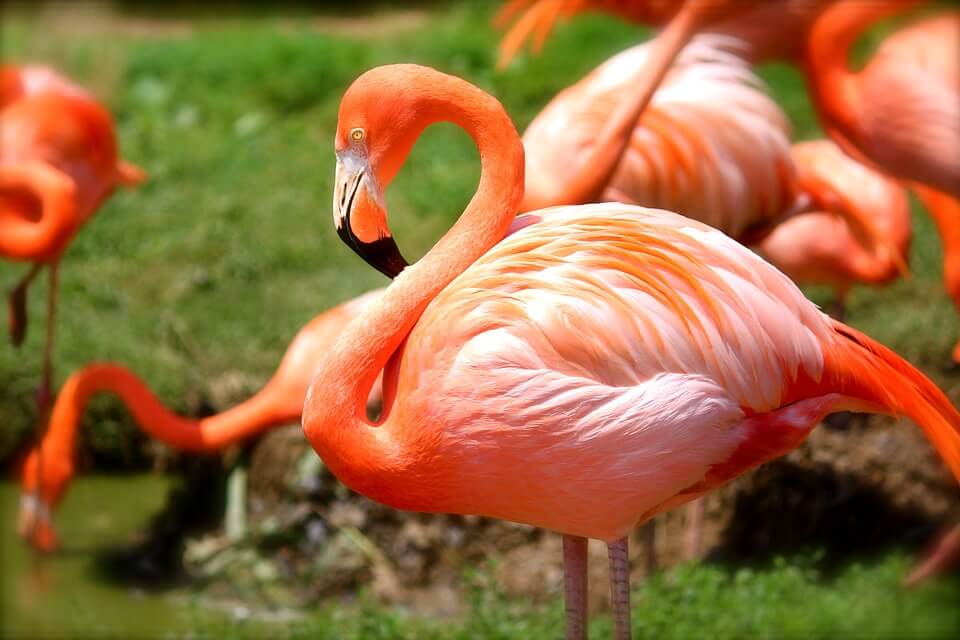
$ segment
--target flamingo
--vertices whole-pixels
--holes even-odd
[[[828,284],[833,288],[836,308],[834,318],[843,319],[846,294],[854,283],[877,286],[888,284],[906,272],[905,262],[911,239],[911,224],[909,204],[905,189],[896,181],[853,160],[830,141],[818,140],[795,144],[792,150],[801,190],[812,199],[811,211],[799,214],[778,225],[757,247],[765,258],[799,284]],[[865,240],[844,219],[833,214],[831,209],[862,209],[864,218],[873,218],[876,230],[887,238],[882,247]]]
[[[956,258],[960,200],[960,97],[960,12],[951,12],[922,19],[889,35],[861,71],[851,71],[846,60],[855,38],[876,21],[914,6],[916,2],[878,3],[841,3],[825,11],[813,25],[807,54],[806,75],[813,102],[827,133],[849,155],[911,184],[936,223],[945,248],[945,281],[956,306],[960,309],[960,284]],[[953,351],[953,360],[960,364],[960,342]]]
[[[456,224],[420,261],[402,271],[384,293],[356,316],[318,367],[306,398],[302,417],[305,435],[330,470],[351,489],[396,509],[483,515],[534,525],[563,534],[568,638],[585,638],[586,539],[597,538],[608,543],[615,637],[630,637],[627,533],[640,522],[701,496],[742,473],[797,447],[826,413],[845,410],[906,414],[916,421],[960,480],[960,415],[930,380],[881,344],[821,313],[786,276],[722,232],[674,213],[615,203],[560,207],[514,216],[524,195],[524,147],[509,117],[498,100],[462,79],[417,64],[374,67],[354,81],[341,100],[336,136],[335,225],[364,259],[378,268],[397,259],[383,195],[425,127],[444,120],[464,128],[478,146],[482,174],[477,191]],[[366,420],[362,403],[382,370],[385,408],[376,425]],[[369,241],[358,241],[353,229],[379,230]]]
[[[784,112],[765,92],[761,80],[752,73],[746,60],[739,56],[738,42],[724,36],[698,36],[682,51],[634,129],[610,137],[604,131],[633,93],[630,71],[644,65],[656,43],[640,45],[621,52],[557,95],[532,121],[523,136],[526,158],[525,189],[520,209],[524,212],[553,205],[613,201],[665,208],[705,222],[742,241],[756,241],[785,218],[810,208],[812,200],[801,187],[811,186],[809,177],[802,186],[798,181],[789,142],[790,129]],[[830,210],[841,216],[870,244],[884,244],[888,242],[863,207],[847,206],[847,198],[833,199]]]
[[[119,158],[112,119],[109,113],[84,91],[53,71],[44,67],[3,66],[0,70],[0,239],[0,256],[9,260],[29,262],[33,265],[8,295],[10,332],[13,345],[21,345],[25,332],[27,287],[43,267],[48,265],[50,281],[47,304],[47,330],[43,356],[42,379],[38,394],[38,412],[42,419],[49,401],[52,381],[52,352],[59,262],[73,237],[117,186],[134,186],[146,177],[141,170]]]
[[[765,92],[762,83],[735,52],[738,43],[726,37],[698,37],[682,52],[636,125],[609,136],[609,127],[635,95],[632,70],[645,67],[657,42],[632,47],[612,57],[578,82],[559,93],[532,121],[522,137],[526,153],[525,189],[521,212],[558,204],[578,204],[607,200],[669,208],[707,223],[737,238],[758,227],[768,226],[791,208],[797,195],[786,115]]]
[[[296,422],[299,418],[313,371],[313,363],[328,351],[342,329],[367,304],[382,293],[376,290],[339,305],[317,316],[300,330],[288,347],[275,374],[259,392],[244,402],[224,412],[197,420],[178,416],[166,409],[143,382],[129,370],[117,364],[105,363],[89,365],[71,375],[63,386],[53,408],[49,427],[41,444],[28,455],[22,470],[22,493],[18,527],[19,533],[40,551],[50,551],[59,546],[51,515],[65,495],[75,471],[76,436],[86,404],[93,395],[107,391],[118,395],[128,408],[143,431],[177,450],[192,452],[207,452],[219,450],[276,426]],[[372,409],[379,403],[380,388],[374,387],[369,400]]]

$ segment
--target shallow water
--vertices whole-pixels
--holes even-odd
[[[163,507],[170,479],[151,474],[77,477],[56,517],[56,523],[62,546],[60,552],[38,559],[16,535],[15,526],[19,495],[19,486],[9,481],[0,483],[0,524],[0,560],[2,564],[2,588],[0,596],[0,635],[7,637],[154,637],[186,634],[191,630],[227,621],[225,615],[213,609],[202,607],[188,589],[173,589],[156,592],[110,582],[95,571],[97,555],[106,549],[135,542],[151,517]]]

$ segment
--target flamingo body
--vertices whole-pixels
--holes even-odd
[[[788,210],[796,197],[786,118],[741,57],[733,53],[737,42],[717,37],[698,37],[681,53],[630,136],[629,143],[610,182],[603,188],[601,199],[671,209],[707,223],[736,237],[752,227],[765,225]],[[575,160],[589,152],[611,114],[632,90],[631,71],[644,66],[652,44],[636,46],[616,55],[574,85],[564,90],[533,120],[523,136],[527,159],[524,210],[555,203],[554,193],[560,191],[580,164]]]

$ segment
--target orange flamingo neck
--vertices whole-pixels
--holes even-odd
[[[918,0],[891,0],[882,2],[837,2],[825,10],[816,20],[810,30],[806,52],[805,73],[813,104],[830,136],[846,151],[858,159],[863,157],[858,144],[862,136],[860,130],[862,104],[857,73],[851,70],[849,63],[850,49],[862,33],[877,21],[903,12],[917,4]]]
[[[144,383],[127,369],[115,364],[94,364],[86,367],[70,376],[62,388],[52,411],[48,430],[42,444],[44,465],[50,464],[71,469],[81,417],[90,398],[97,393],[108,391],[120,397],[144,432],[178,450],[194,452],[214,451],[250,436],[268,427],[297,418],[275,407],[269,385],[247,401],[222,413],[196,420],[182,417],[166,409]],[[32,485],[34,479],[27,477],[24,481]]]
[[[429,302],[457,276],[504,237],[516,213],[523,193],[524,159],[520,138],[499,101],[463,80],[425,68],[414,68],[409,80],[410,110],[426,114],[423,120],[412,125],[421,130],[433,122],[449,121],[462,127],[473,138],[479,150],[481,174],[478,190],[457,222],[418,263],[405,269],[392,283],[381,298],[369,304],[347,328],[336,345],[320,364],[308,392],[303,415],[304,432],[312,445],[334,474],[354,490],[369,496],[382,495],[384,474],[401,470],[408,460],[392,436],[398,419],[390,411],[395,390],[390,380],[385,377],[383,417],[378,425],[369,424],[365,414],[365,401],[376,377],[401,346]]]

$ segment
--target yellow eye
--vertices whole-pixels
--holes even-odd
[[[364,139],[365,133],[362,128],[355,128],[351,130],[350,135],[351,139],[356,142],[360,142]]]

